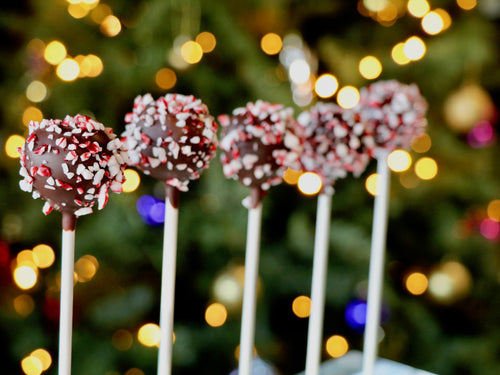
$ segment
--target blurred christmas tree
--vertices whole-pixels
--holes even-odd
[[[454,0],[272,1],[182,0],[118,1],[80,0],[30,1],[3,2],[0,23],[2,34],[0,104],[0,176],[0,298],[1,374],[10,374],[31,373],[55,374],[57,365],[35,359],[45,353],[57,360],[58,281],[60,236],[60,214],[42,215],[41,202],[20,191],[16,147],[23,141],[29,121],[85,113],[121,133],[124,116],[136,95],[151,92],[155,97],[170,91],[196,95],[206,103],[214,116],[259,98],[296,107],[296,115],[317,100],[343,100],[335,85],[361,87],[378,78],[417,83],[430,104],[428,135],[415,141],[412,152],[400,154],[393,166],[386,277],[384,294],[386,309],[379,355],[442,375],[457,374],[491,375],[500,367],[499,243],[500,197],[499,149],[497,139],[500,92],[499,30],[500,6],[497,0]],[[105,210],[80,219],[77,231],[73,374],[155,374],[162,235],[161,200],[164,189],[151,179],[129,172],[129,192],[111,198]],[[223,177],[219,161],[215,161],[181,198],[175,322],[174,374],[228,374],[236,365],[235,350],[238,345],[246,213],[240,202],[248,192],[242,186]],[[257,352],[284,374],[295,374],[304,368],[307,324],[307,297],[310,291],[315,207],[315,199],[303,195],[291,184],[274,187],[265,199],[256,340]],[[362,318],[351,312],[364,300],[368,270],[372,208],[369,184],[374,165],[359,179],[350,178],[338,182],[333,202],[324,338],[341,335],[352,349],[362,349]],[[323,360],[344,354],[339,346],[324,350]]]

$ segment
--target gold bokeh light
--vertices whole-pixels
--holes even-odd
[[[273,55],[278,54],[281,50],[283,46],[283,42],[281,37],[278,34],[274,33],[266,33],[261,39],[260,44],[261,48],[265,53],[269,55]]]
[[[163,68],[159,70],[158,70],[155,76],[155,81],[158,87],[159,87],[166,90],[170,89],[174,87],[177,81],[177,77],[175,72],[172,69],[168,68]]]
[[[13,276],[14,281],[19,288],[25,290],[30,289],[34,287],[37,281],[38,275],[37,270],[27,265],[23,265],[14,269]]]
[[[82,282],[86,282],[90,281],[94,277],[97,272],[99,265],[97,259],[93,256],[87,254],[78,259],[74,266],[77,277],[77,281]]]
[[[17,314],[24,317],[29,315],[33,311],[35,307],[35,303],[33,299],[30,295],[26,294],[22,294],[18,296],[17,296],[13,299],[13,303],[14,309],[15,310]]]
[[[398,43],[392,48],[391,52],[391,56],[394,62],[399,65],[403,65],[407,64],[411,61],[410,60],[405,54],[404,49],[405,43],[401,42],[402,43]]]
[[[27,126],[29,125],[30,121],[34,121],[39,122],[43,119],[43,114],[41,110],[33,106],[30,106],[25,109],[23,113],[22,120],[24,125]]]
[[[223,325],[226,321],[228,315],[226,307],[222,303],[215,302],[208,306],[205,312],[205,322],[212,327],[219,327]]]
[[[390,169],[395,172],[402,172],[408,170],[411,165],[412,161],[411,155],[407,151],[398,149],[393,151],[388,155],[387,162]]]
[[[202,60],[203,52],[202,48],[199,43],[190,40],[182,44],[180,52],[183,59],[183,60],[189,64],[195,64]]]
[[[406,276],[404,282],[405,286],[409,293],[416,295],[421,295],[426,292],[429,283],[428,279],[426,275],[420,272],[412,272]]]
[[[418,153],[424,153],[431,149],[432,143],[430,136],[426,133],[425,133],[421,135],[412,139],[411,146],[412,150]]]
[[[302,173],[302,171],[300,170],[296,170],[289,168],[287,168],[284,173],[283,178],[284,181],[288,184],[292,185],[296,185],[298,182],[299,178]]]
[[[337,102],[339,106],[345,109],[349,109],[354,107],[359,103],[360,97],[359,90],[353,86],[348,85],[343,87],[339,90],[337,96]]]
[[[430,10],[430,6],[427,0],[409,0],[407,4],[407,8],[409,13],[414,17],[419,18],[423,17]]]
[[[418,160],[415,164],[415,173],[420,179],[425,180],[431,180],[437,175],[438,171],[438,166],[435,160],[429,157],[423,157]]]
[[[497,199],[490,201],[487,207],[487,214],[489,218],[498,222],[500,222],[500,199]]]
[[[62,80],[67,82],[74,81],[78,76],[80,72],[79,64],[75,60],[71,58],[67,58],[62,61],[58,64],[56,71],[57,76]]]
[[[202,49],[203,53],[207,53],[211,52],[215,49],[216,45],[216,40],[215,36],[211,32],[205,31],[203,31],[196,36],[195,41],[199,44]]]
[[[30,356],[25,357],[21,362],[21,367],[25,375],[40,375],[43,371],[43,365],[39,358],[30,355]]]
[[[471,10],[476,7],[477,3],[477,0],[456,0],[458,6],[463,9],[466,10]]]
[[[33,80],[27,87],[26,91],[26,95],[27,99],[33,102],[37,103],[42,101],[46,98],[48,90],[47,89],[46,85],[40,81],[36,80]]]
[[[117,350],[121,351],[125,351],[131,348],[133,343],[133,337],[131,333],[127,330],[123,329],[118,329],[120,330],[115,331],[112,336],[112,344]]]
[[[404,44],[404,53],[406,57],[412,61],[417,61],[423,58],[426,52],[426,46],[423,40],[417,36],[413,36],[408,38]]]
[[[305,318],[309,317],[310,313],[311,301],[310,297],[302,295],[295,298],[292,303],[292,310],[295,315],[300,318]]]
[[[50,368],[50,367],[52,363],[52,358],[49,352],[42,348],[41,348],[34,350],[30,355],[30,356],[35,357],[39,359],[42,365],[42,370],[45,371]]]
[[[369,55],[364,57],[359,64],[359,71],[362,76],[366,79],[375,79],[379,77],[382,71],[382,65],[379,59],[374,56]]]
[[[376,196],[378,192],[378,179],[379,175],[376,173],[372,173],[374,174],[369,175],[366,180],[365,183],[365,187],[368,192],[373,196]]]
[[[132,169],[127,168],[124,172],[125,181],[122,186],[123,192],[128,193],[135,191],[139,186],[141,181],[140,176],[138,172]]]
[[[113,15],[107,15],[102,21],[100,25],[100,29],[102,33],[106,36],[110,37],[114,37],[120,33],[122,28],[120,20],[115,16]]]
[[[427,34],[432,35],[440,34],[439,33],[444,30],[444,21],[439,13],[431,11],[424,16],[421,21],[421,25],[423,29]]]
[[[19,154],[18,148],[22,147],[25,142],[25,138],[19,135],[13,134],[15,135],[10,135],[7,139],[5,143],[4,148],[6,155],[10,158],[19,158],[20,156],[20,152]]]
[[[66,48],[62,42],[55,40],[47,44],[44,51],[44,57],[46,61],[50,64],[55,65],[59,64],[66,56],[67,54]]]
[[[44,244],[39,244],[33,248],[32,253],[33,251],[33,259],[36,266],[43,269],[50,267],[54,263],[55,259],[55,255],[54,251],[51,246]]]
[[[151,323],[147,323],[139,328],[137,337],[139,342],[143,345],[149,347],[159,346],[160,338],[160,328],[157,324]]]
[[[334,335],[330,337],[329,337],[327,341],[326,342],[326,350],[329,355],[333,358],[338,358],[346,354],[349,349],[349,345],[347,341],[343,336],[339,335]]]

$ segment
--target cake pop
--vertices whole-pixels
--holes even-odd
[[[31,192],[34,198],[40,197],[46,201],[42,211],[47,214],[55,209],[64,213],[69,212],[76,217],[92,213],[92,208],[97,201],[99,210],[104,207],[108,199],[108,191],[121,192],[124,179],[123,170],[126,160],[126,155],[123,151],[121,143],[112,130],[84,115],[77,115],[73,117],[67,115],[64,120],[57,119],[53,120],[31,121],[29,125],[29,134],[24,145],[20,150],[21,156],[20,160],[21,164],[20,174],[24,178],[20,182],[21,189],[27,192]]]
[[[192,95],[168,94],[155,100],[150,94],[135,97],[132,113],[125,115],[126,129],[122,136],[129,154],[130,164],[140,168],[144,173],[175,187],[181,191],[187,191],[189,181],[199,178],[202,170],[208,167],[210,159],[214,157],[217,145],[217,124],[209,113],[206,105]]]
[[[323,191],[332,194],[335,180],[346,177],[347,172],[351,172],[357,177],[364,171],[370,160],[374,145],[373,136],[364,123],[360,121],[360,116],[352,110],[344,109],[332,103],[325,103],[319,102],[309,110],[300,114],[298,119],[304,138],[304,147],[300,160],[304,169],[318,174],[322,180]]]
[[[261,193],[268,190],[272,186],[281,183],[283,174],[287,167],[299,169],[300,165],[298,161],[301,149],[301,141],[296,122],[293,117],[293,108],[286,108],[281,104],[273,104],[259,100],[254,103],[250,102],[244,107],[236,108],[231,115],[220,115],[218,118],[222,128],[220,147],[222,151],[221,159],[223,166],[224,175],[229,178],[237,179],[244,185],[252,188],[253,192],[257,191]],[[261,198],[252,199],[252,206],[256,205]]]
[[[409,149],[412,139],[417,136],[423,134],[427,125],[427,121],[425,117],[428,105],[426,101],[421,95],[419,88],[414,84],[406,85],[394,80],[378,81],[360,90],[360,101],[355,110],[361,117],[363,121],[366,121],[372,130],[376,149],[384,149],[390,152],[397,148],[405,149]]]

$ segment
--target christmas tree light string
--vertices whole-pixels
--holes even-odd
[[[373,138],[355,112],[344,109],[334,104],[328,103],[318,103],[309,110],[302,113],[298,119],[304,140],[302,153],[300,159],[303,169],[317,174],[323,183],[317,202],[312,279],[311,288],[311,309],[309,319],[305,375],[315,375],[319,374],[321,359],[321,350],[323,333],[324,311],[328,258],[328,251],[332,197],[334,193],[334,185],[337,179],[346,177],[348,172],[352,172],[355,176],[359,176],[365,169],[370,159],[370,155],[373,144]]]
[[[220,147],[222,151],[221,159],[223,166],[224,175],[229,178],[237,179],[244,185],[250,187],[250,195],[242,202],[248,210],[247,237],[246,241],[244,289],[242,310],[238,375],[250,375],[252,370],[252,363],[254,355],[255,321],[257,297],[258,265],[259,261],[262,212],[262,199],[269,188],[282,182],[282,175],[288,166],[298,166],[298,160],[301,146],[300,139],[297,133],[297,125],[293,117],[293,109],[259,100],[254,103],[249,103],[245,106],[234,109],[231,115],[220,115],[218,119],[222,126]]]
[[[168,94],[155,100],[150,94],[135,97],[133,111],[125,115],[126,129],[122,135],[129,154],[130,164],[142,170],[146,174],[165,183],[165,214],[162,267],[160,313],[160,345],[158,355],[158,375],[171,375],[175,294],[178,217],[180,192],[188,191],[188,181],[198,179],[202,170],[208,168],[209,162],[215,155],[217,144],[217,132],[218,126],[210,114],[206,105],[192,95]]]
[[[412,138],[422,135],[425,130],[427,123],[425,116],[427,109],[427,103],[415,84],[406,85],[394,80],[376,82],[360,90],[360,101],[355,111],[359,113],[361,120],[367,124],[373,133],[375,145],[374,156],[377,161],[377,169],[378,179],[374,205],[367,301],[367,311],[363,352],[363,375],[373,375],[378,351],[378,331],[381,313],[382,290],[388,214],[390,175],[387,159],[390,152],[397,148],[409,150]]]
[[[112,130],[86,116],[77,115],[73,117],[68,116],[63,120],[49,120],[43,119],[40,123],[32,120],[29,125],[29,136],[20,150],[21,174],[23,178],[20,182],[21,189],[32,194],[35,199],[40,197],[46,201],[42,211],[47,215],[54,209],[62,212],[62,246],[61,273],[58,375],[71,375],[72,329],[75,235],[76,221],[78,217],[92,213],[95,202],[101,210],[107,203],[109,190],[116,192],[122,192],[123,174],[126,157],[121,143]]]

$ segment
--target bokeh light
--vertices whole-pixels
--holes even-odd
[[[93,8],[90,14],[90,18],[97,24],[101,24],[102,22],[107,16],[112,15],[112,11],[108,4],[99,3],[94,9]]]
[[[112,336],[112,344],[117,350],[121,351],[125,351],[131,348],[133,343],[133,336],[128,330],[122,329],[118,329],[120,330],[115,331]]]
[[[345,319],[347,324],[353,329],[357,331],[362,331],[366,324],[367,305],[366,301],[355,299],[349,302],[346,308],[345,313]]]
[[[412,272],[405,277],[404,284],[408,292],[414,295],[419,295],[423,294],[427,290],[429,282],[427,276],[420,272]]]
[[[207,53],[212,52],[215,48],[216,44],[216,40],[215,36],[211,32],[205,31],[203,31],[196,36],[195,41],[201,46],[203,53]]]
[[[409,13],[413,16],[417,18],[420,18],[424,16],[429,12],[430,8],[430,6],[427,0],[409,0],[407,4],[407,8]]]
[[[391,52],[391,56],[394,62],[399,65],[403,65],[407,64],[411,61],[406,55],[404,51],[405,43],[402,42],[397,44],[392,48]]]
[[[283,42],[281,37],[278,34],[274,33],[266,33],[261,39],[260,44],[261,48],[265,53],[269,55],[273,55],[278,54],[281,50],[283,46]]]
[[[454,261],[448,261],[437,266],[429,275],[429,283],[428,290],[433,298],[442,303],[452,303],[462,298],[467,295],[471,287],[472,279],[470,272],[465,266],[458,262]]]
[[[490,201],[487,207],[487,214],[489,218],[498,222],[500,222],[500,199],[497,199]]]
[[[349,349],[349,345],[347,341],[343,336],[338,335],[334,335],[330,337],[329,337],[326,342],[326,350],[328,354],[329,355],[333,358],[338,358],[346,354]]]
[[[436,13],[441,17],[441,18],[443,22],[443,31],[447,29],[451,26],[452,20],[450,14],[445,10],[441,8],[437,8],[432,11]]]
[[[360,97],[359,91],[356,87],[347,85],[341,88],[337,95],[337,101],[338,105],[345,109],[349,109],[354,107],[358,104]]]
[[[29,315],[33,311],[35,307],[35,303],[33,299],[30,295],[26,294],[22,294],[18,296],[17,296],[13,299],[13,303],[14,309],[15,310],[17,314],[24,317]]]
[[[431,149],[432,142],[430,136],[426,133],[425,133],[421,135],[412,139],[411,146],[412,150],[418,153],[424,153]]]
[[[362,0],[364,7],[369,10],[373,12],[377,12],[381,11],[386,8],[389,2],[388,0]]]
[[[490,122],[483,120],[475,124],[473,128],[467,133],[467,139],[470,146],[474,148],[486,147],[494,143],[495,137],[496,135],[493,127]]]
[[[65,58],[67,53],[66,48],[62,42],[55,40],[47,44],[44,51],[44,58],[48,63],[53,65],[57,65]]]
[[[30,289],[34,287],[37,281],[38,275],[36,270],[28,266],[24,265],[18,267],[14,269],[13,275],[14,281],[19,288],[25,290]]]
[[[81,2],[77,2],[79,3],[72,3],[68,5],[68,12],[73,18],[78,19],[84,18],[89,12],[90,8],[83,3]]]
[[[33,81],[27,86],[26,91],[26,95],[27,99],[33,102],[37,103],[43,101],[47,96],[48,91],[46,85],[38,80],[34,80],[36,81]]]
[[[303,84],[307,82],[310,78],[311,70],[309,64],[305,60],[301,59],[296,59],[290,64],[289,71],[289,76],[291,81],[296,84]]]
[[[218,276],[215,280],[212,288],[214,297],[230,309],[235,309],[240,308],[243,295],[244,275],[244,266],[236,266]]]
[[[407,151],[398,149],[393,151],[388,155],[387,162],[390,169],[395,172],[402,172],[408,170],[411,165],[412,161],[411,155]]]
[[[300,170],[296,170],[289,168],[287,168],[284,173],[283,178],[284,181],[288,184],[292,185],[296,185],[302,173],[302,171]]]
[[[413,36],[408,38],[404,44],[404,53],[407,58],[413,61],[419,60],[425,55],[426,51],[426,46],[423,40],[417,36]]]
[[[86,55],[88,56],[79,55],[75,57],[75,61],[77,61],[80,70],[79,77],[97,77],[102,73],[103,69],[103,63],[101,59],[97,56],[92,54]]]
[[[429,157],[423,157],[418,160],[415,164],[415,173],[420,179],[425,180],[431,180],[437,175],[438,171],[438,166],[435,160]]]
[[[500,224],[498,221],[488,218],[486,218],[481,221],[480,226],[480,232],[483,236],[484,237],[490,240],[495,240],[499,236],[500,230]]]
[[[456,0],[458,6],[463,9],[466,10],[470,10],[476,7],[477,3],[477,0]]]
[[[141,181],[141,179],[139,173],[132,169],[128,168],[124,170],[124,173],[125,181],[122,185],[123,192],[128,193],[135,191],[139,186]]]
[[[311,301],[310,297],[302,295],[300,295],[293,300],[292,305],[292,310],[295,315],[300,318],[305,318],[309,317],[310,313]]]
[[[189,64],[195,64],[201,61],[203,55],[203,51],[201,46],[197,42],[189,40],[182,44],[180,51],[183,60]]]
[[[305,172],[300,175],[298,182],[298,188],[300,192],[306,195],[313,195],[319,193],[322,187],[322,182],[320,177],[316,173],[310,172]]]
[[[43,371],[43,365],[39,358],[30,355],[30,356],[25,357],[21,362],[21,367],[25,375],[40,375]]]
[[[94,256],[90,255],[85,255],[78,259],[78,260],[75,264],[74,269],[77,276],[77,281],[82,282],[88,282],[94,277],[97,272],[99,265],[98,261]]]
[[[338,80],[334,75],[330,74],[323,74],[318,77],[315,83],[315,87],[314,88],[317,95],[322,98],[328,98],[333,96],[336,92],[339,86]]]
[[[6,155],[10,158],[19,158],[20,156],[20,152],[19,154],[18,148],[22,147],[25,142],[25,138],[19,135],[13,135],[9,136],[6,141],[4,147]]]
[[[23,113],[22,120],[24,125],[27,126],[29,125],[30,121],[35,121],[40,122],[43,118],[43,114],[40,109],[37,108],[33,106],[30,106],[25,109]]]
[[[144,195],[139,197],[136,204],[136,207],[141,217],[144,222],[150,225],[160,225],[164,223],[165,217],[165,202],[155,197],[148,195]]]
[[[366,79],[370,80],[379,77],[382,71],[382,65],[379,59],[374,56],[366,56],[359,62],[359,71],[362,76]]]
[[[166,90],[170,89],[174,87],[177,81],[177,77],[175,73],[172,69],[168,68],[163,68],[159,70],[158,70],[155,76],[155,81],[157,85],[161,88]]]
[[[149,347],[159,346],[160,338],[160,328],[157,324],[151,323],[147,323],[140,327],[138,331],[137,337],[139,342],[143,345]]]
[[[122,28],[120,20],[115,16],[113,15],[107,15],[102,21],[100,25],[100,29],[103,34],[109,37],[113,37],[119,34],[120,33]]]
[[[378,193],[378,179],[379,175],[377,173],[373,173],[366,178],[365,183],[365,187],[368,192],[373,196],[376,196]]]
[[[432,11],[430,12],[429,12],[422,18],[421,23],[423,29],[427,34],[431,35],[435,35],[443,31],[444,27],[444,21],[439,13]]]
[[[223,325],[226,321],[228,315],[226,307],[220,303],[217,302],[210,304],[207,308],[205,312],[205,322],[212,327],[219,327]]]
[[[32,251],[33,253],[33,259],[36,266],[43,269],[50,267],[54,263],[55,259],[55,255],[54,251],[51,246],[44,244],[39,244],[34,247]]]
[[[80,73],[80,69],[79,65],[75,60],[70,58],[66,58],[57,66],[56,73],[59,78],[64,81],[72,81],[76,79]]]
[[[52,358],[49,352],[42,348],[41,348],[34,350],[30,355],[30,356],[35,357],[39,359],[42,365],[42,370],[45,371],[51,366],[52,362]]]

